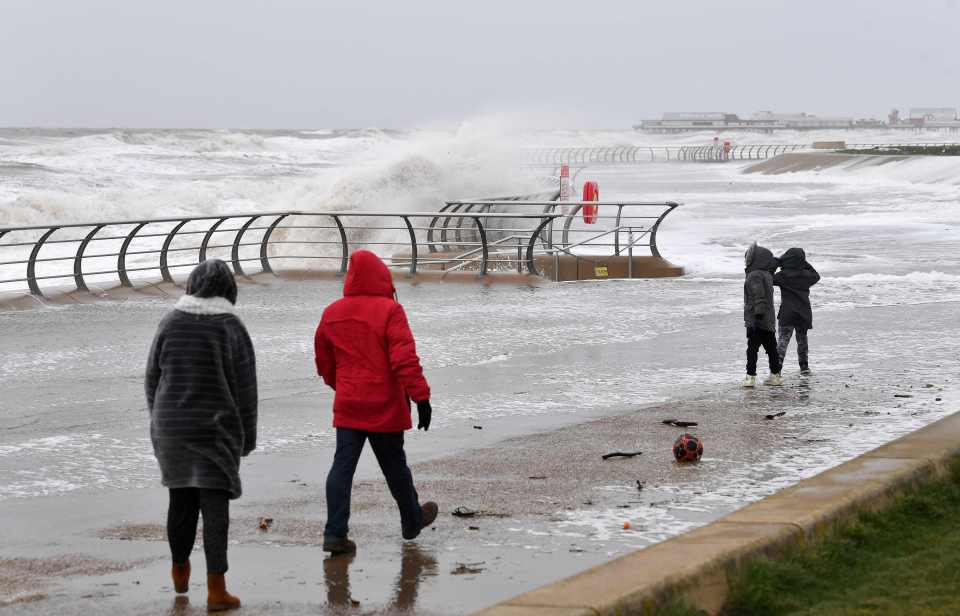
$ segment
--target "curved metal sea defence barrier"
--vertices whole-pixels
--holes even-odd
[[[812,149],[809,144],[732,144],[728,150],[721,144],[710,143],[701,145],[665,146],[638,146],[564,147],[535,149],[525,152],[524,164],[536,166],[554,166],[562,164],[581,165],[604,165],[633,164],[647,162],[678,161],[718,162],[733,160],[761,160],[789,152]]]
[[[92,283],[135,287],[134,280],[171,282],[207,257],[218,257],[229,263],[237,276],[276,273],[277,269],[311,269],[346,273],[350,252],[363,247],[380,254],[391,267],[403,269],[410,277],[423,270],[475,272],[479,277],[498,270],[542,275],[538,265],[543,256],[580,253],[620,255],[644,245],[657,257],[656,229],[677,203],[516,201],[450,202],[439,212],[286,211],[8,227],[0,227],[0,290],[27,289],[35,296],[43,296],[43,285],[69,286],[88,292]],[[578,215],[584,206],[599,206],[600,212],[591,226]]]

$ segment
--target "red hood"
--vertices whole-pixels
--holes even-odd
[[[394,298],[395,291],[392,281],[392,277],[388,269],[381,259],[371,252],[366,250],[357,250],[351,256],[349,267],[344,285],[344,296],[380,296]]]

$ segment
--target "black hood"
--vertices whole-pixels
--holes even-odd
[[[200,298],[223,297],[235,305],[237,298],[237,286],[233,275],[226,263],[218,259],[208,259],[195,267],[188,278],[185,291],[189,295]]]
[[[749,273],[753,271],[762,270],[768,271],[772,273],[779,265],[779,261],[775,258],[770,250],[754,243],[748,249],[745,255],[745,272]]]
[[[798,270],[803,269],[806,263],[806,258],[804,250],[801,248],[789,248],[780,258],[780,263],[783,269]]]

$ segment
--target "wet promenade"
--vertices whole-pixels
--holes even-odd
[[[242,468],[246,495],[232,506],[230,583],[251,613],[383,612],[465,613],[694,527],[957,410],[958,388],[956,307],[960,301],[960,258],[952,248],[957,216],[953,193],[941,187],[866,186],[735,175],[731,169],[675,168],[600,177],[601,184],[622,194],[685,202],[660,239],[666,256],[693,272],[681,279],[541,285],[398,285],[435,395],[431,432],[409,434],[408,452],[421,495],[439,500],[442,512],[436,526],[413,545],[399,541],[395,508],[369,453],[360,464],[352,527],[361,548],[354,560],[326,561],[320,547],[324,517],[323,482],[331,458],[330,394],[312,373],[312,334],[322,308],[340,294],[337,282],[268,282],[241,287],[239,309],[257,348],[261,382],[261,443]],[[0,605],[8,613],[191,612],[190,606],[173,606],[163,531],[165,499],[149,444],[142,381],[143,362],[157,322],[174,300],[159,296],[139,296],[126,301],[0,313]],[[814,290],[816,328],[810,333],[812,377],[800,380],[791,348],[782,389],[738,389],[743,370],[741,247],[754,237],[780,251],[802,244],[825,278]],[[660,423],[665,417],[696,421],[707,452],[698,467],[674,467],[668,448],[679,431]],[[604,452],[640,449],[639,458],[602,461]],[[459,505],[482,513],[468,519],[450,515]],[[193,605],[203,606],[204,589],[191,589]],[[261,516],[275,520],[267,532],[257,527]]]

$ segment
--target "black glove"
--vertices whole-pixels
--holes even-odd
[[[418,423],[417,428],[426,431],[428,431],[431,422],[432,408],[429,400],[417,401]]]

